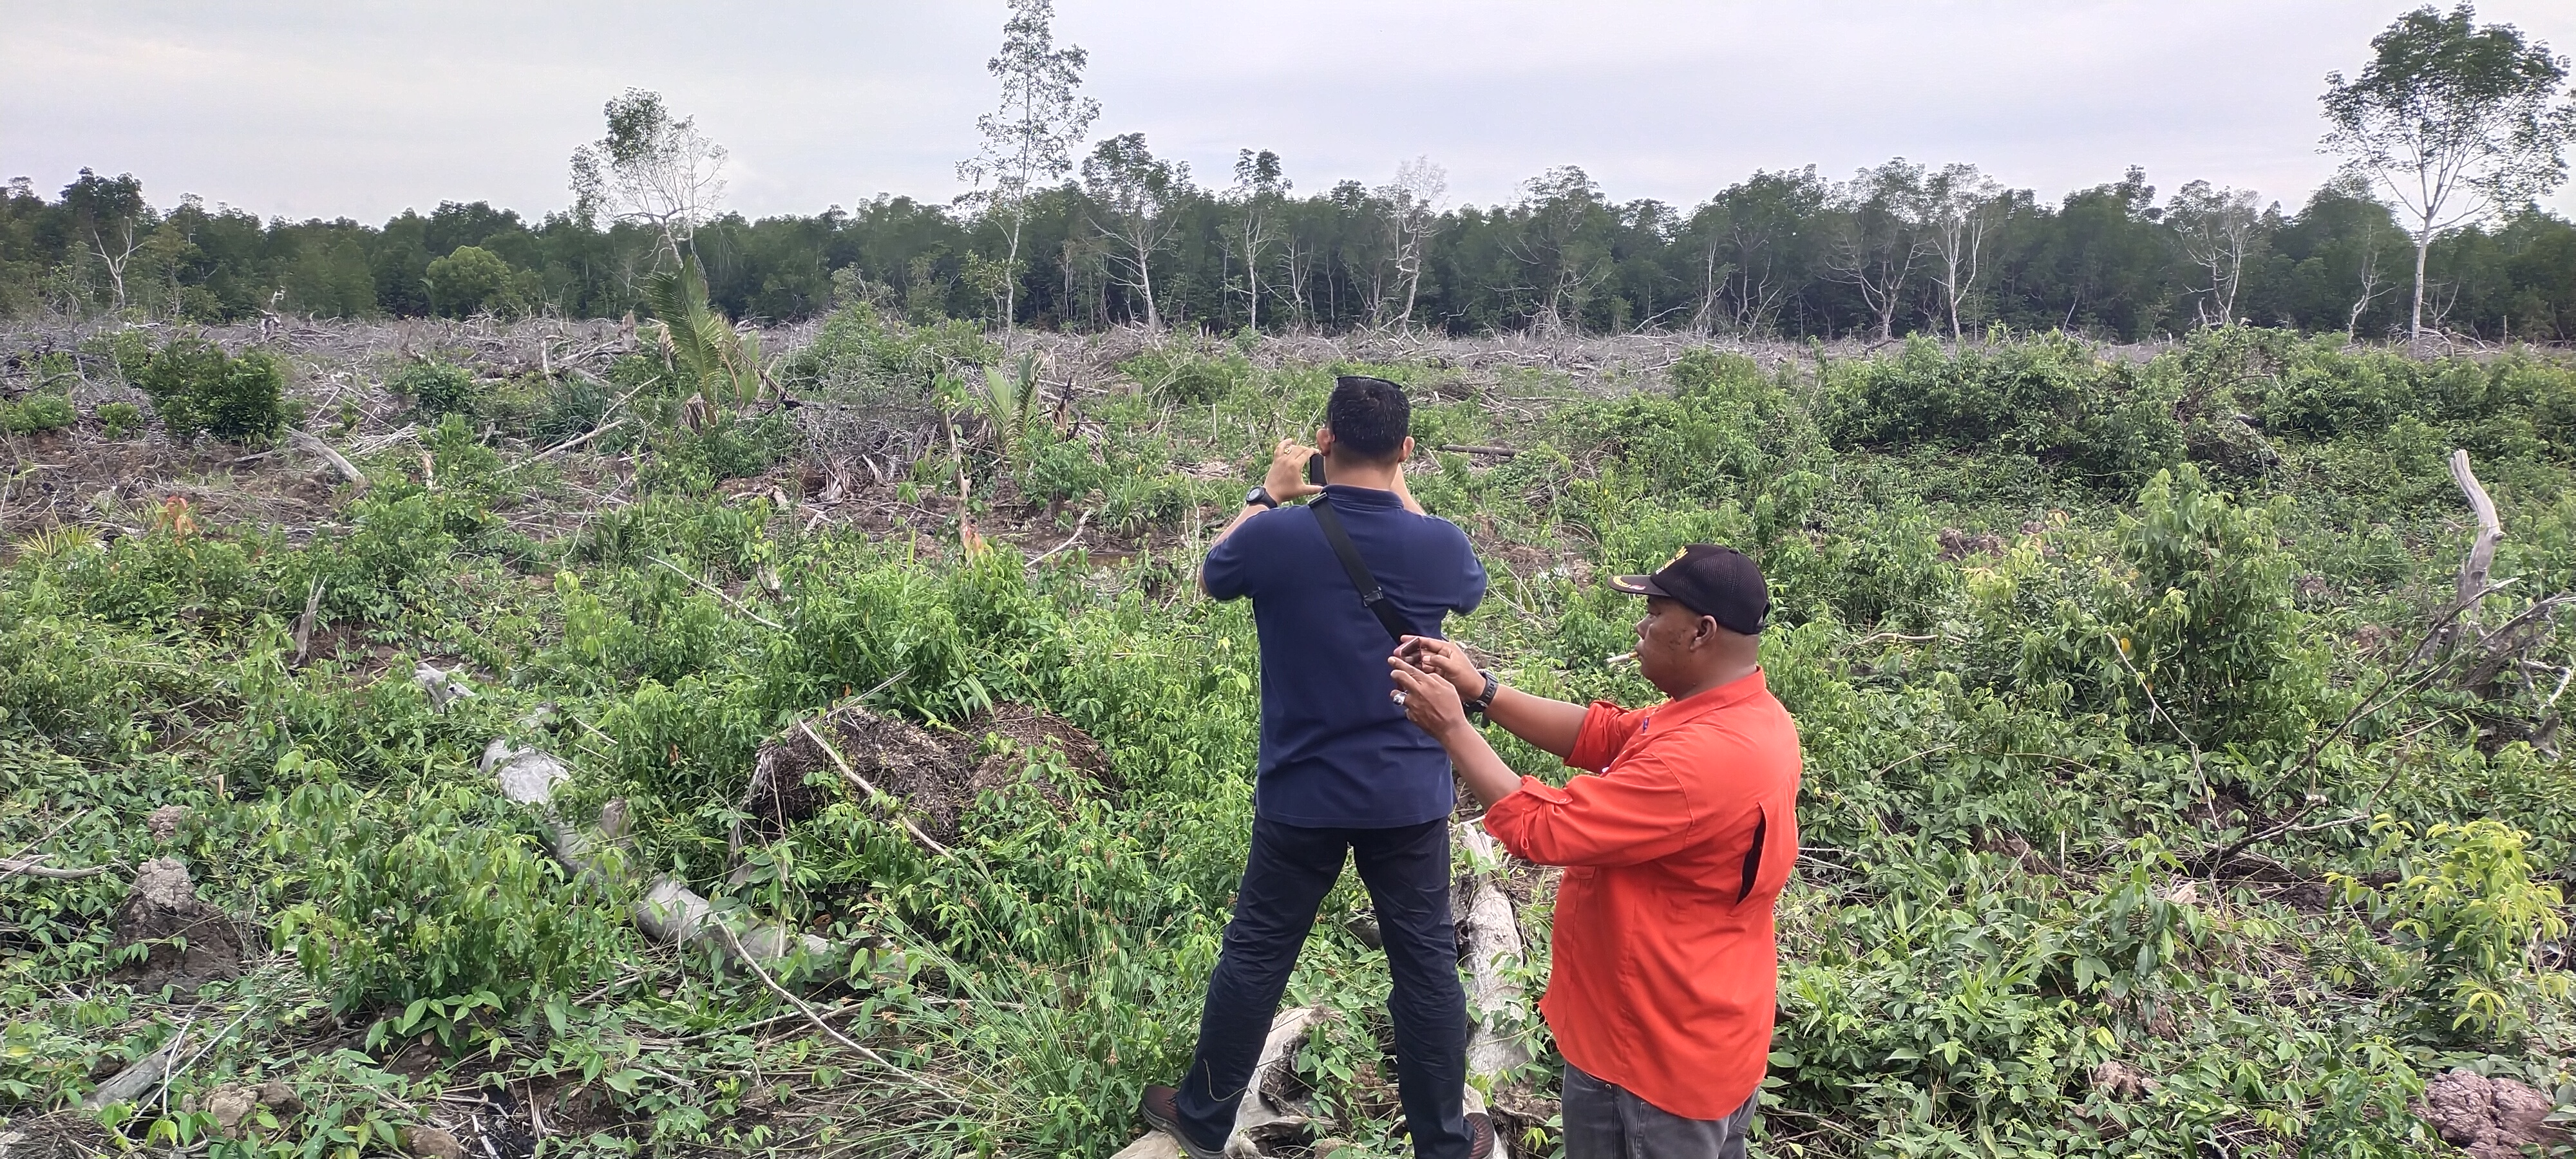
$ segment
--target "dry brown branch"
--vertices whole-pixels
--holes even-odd
[[[1038,564],[1070,547],[1081,538],[1092,512],[1086,508],[1079,516],[1076,527],[1070,536],[1057,546],[1030,560],[1026,566],[1033,570]]]
[[[300,448],[322,458],[354,488],[353,495],[364,495],[370,484],[369,479],[348,460],[318,437],[302,430],[289,431],[289,440]]]
[[[871,801],[878,803],[904,827],[909,834],[927,850],[939,856],[949,856],[950,850],[923,831],[912,820],[902,815],[898,802],[858,774],[843,757],[836,746],[827,740],[805,720],[800,719],[796,726],[827,755],[845,779]]]
[[[48,880],[79,880],[105,873],[108,867],[96,865],[77,869],[65,869],[46,866],[40,863],[50,858],[49,854],[19,859],[0,859],[0,877],[16,874]]]
[[[785,631],[784,627],[737,601],[731,595],[701,579],[663,557],[657,555],[650,557],[653,562],[671,571],[718,598],[739,613],[774,630]]]
[[[725,923],[717,922],[715,926],[735,953],[736,959],[746,966],[766,987],[796,1010],[810,1024],[841,1046],[906,1079],[961,1109],[970,1109],[975,1105],[962,1095],[946,1088],[917,1073],[895,1065],[879,1053],[850,1038],[832,1026],[809,1005],[781,985],[765,971]]]

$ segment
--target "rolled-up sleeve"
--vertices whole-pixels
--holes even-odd
[[[1488,831],[1516,856],[1540,864],[1567,866],[1611,866],[1632,865],[1668,855],[1701,840],[1700,818],[1674,769],[1651,755],[1627,762],[1609,773],[1577,776],[1561,789],[1525,776],[1519,788],[1493,805],[1483,818]]]
[[[1605,770],[1638,729],[1643,713],[1626,711],[1608,701],[1593,701],[1579,728],[1577,739],[1565,762],[1568,767],[1595,773]]]

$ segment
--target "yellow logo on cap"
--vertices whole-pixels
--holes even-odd
[[[1681,548],[1678,548],[1674,554],[1665,566],[1669,566],[1674,563],[1678,563],[1686,557],[1689,548],[1685,546]]]

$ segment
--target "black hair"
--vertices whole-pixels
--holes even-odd
[[[1391,462],[1397,459],[1410,432],[1410,405],[1400,385],[1378,378],[1356,375],[1339,377],[1327,403],[1325,421],[1338,446],[1359,460],[1375,463]]]

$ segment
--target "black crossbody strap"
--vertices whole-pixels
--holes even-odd
[[[1363,604],[1373,613],[1391,637],[1399,643],[1405,635],[1416,634],[1387,598],[1381,586],[1363,560],[1328,498],[1319,496],[1308,504],[1328,542],[1357,591]]]

